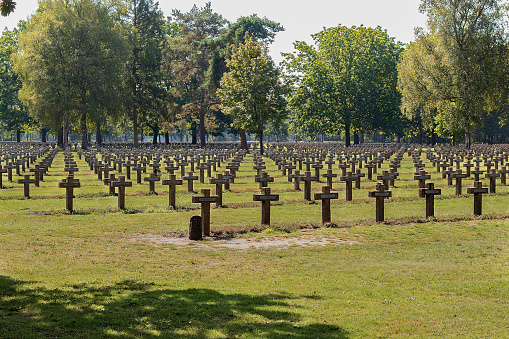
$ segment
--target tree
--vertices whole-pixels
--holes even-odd
[[[221,107],[223,111],[233,117],[234,124],[244,129],[249,133],[253,133],[259,136],[261,154],[263,154],[263,132],[266,125],[271,123],[276,129],[287,116],[287,104],[285,96],[288,92],[288,88],[280,81],[280,71],[275,65],[268,53],[266,45],[257,44],[246,31],[245,43],[236,48],[230,60],[226,63],[230,71],[225,73],[220,83],[221,88],[217,91],[221,101]]]
[[[50,125],[55,132],[63,128],[64,142],[65,146],[66,129],[70,120],[79,121],[82,146],[85,150],[88,146],[87,117],[95,121],[104,120],[109,108],[115,107],[118,103],[120,81],[125,60],[125,42],[116,30],[108,8],[94,0],[47,0],[40,3],[44,9],[30,19],[26,31],[20,35],[19,50],[14,57],[15,70],[21,77],[23,84],[20,94],[22,101],[39,120]]]
[[[11,31],[5,29],[0,38],[0,120],[8,130],[17,130],[17,142],[20,142],[20,132],[31,120],[26,106],[22,104],[18,97],[18,93],[22,86],[22,84],[18,76],[14,73],[11,61],[11,55],[16,52],[18,44],[18,39],[19,35],[25,28],[25,21],[20,21],[17,27]]]
[[[227,22],[220,14],[213,12],[210,1],[203,8],[199,8],[195,5],[189,12],[183,13],[178,10],[172,11],[172,18],[175,29],[174,34],[170,37],[165,61],[167,69],[171,72],[172,90],[172,101],[173,111],[176,115],[175,119],[187,122],[190,126],[193,144],[197,143],[198,126],[200,130],[200,143],[203,148],[205,144],[206,124],[214,130],[215,126],[213,113],[216,101],[214,96],[215,90],[207,87],[207,71],[214,56],[215,42],[225,29]]]
[[[295,88],[289,101],[292,112],[292,130],[298,135],[313,136],[317,134],[337,135],[344,131],[346,141],[344,145],[349,146],[351,130],[365,132],[381,130],[387,132],[395,131],[400,114],[399,107],[400,96],[397,90],[397,62],[402,48],[380,28],[352,27],[339,26],[327,28],[313,36],[316,47],[300,42],[295,43],[296,53],[285,55],[285,65],[287,69],[287,78]]]
[[[138,146],[138,132],[140,122],[149,127],[157,134],[164,119],[166,110],[164,106],[164,99],[166,91],[164,76],[162,70],[162,53],[165,36],[164,32],[165,20],[157,2],[150,0],[125,0],[124,5],[121,10],[121,18],[125,24],[124,30],[128,38],[130,51],[128,60],[127,73],[127,94],[124,103],[130,113],[133,125],[133,138],[134,146]]]
[[[16,2],[12,0],[1,0],[0,3],[0,14],[5,17],[6,16],[13,12],[16,6]]]
[[[495,108],[500,99],[502,90],[506,87],[506,45],[504,39],[502,3],[496,0],[422,0],[420,11],[427,14],[429,33],[419,29],[416,42],[408,47],[401,60],[400,67],[399,86],[403,94],[403,109],[410,115],[419,109],[429,121],[437,122],[437,130],[442,136],[453,135],[461,128],[464,132],[466,148],[470,148],[472,126],[480,125],[482,114]]]
[[[246,17],[241,17],[235,22],[229,25],[227,29],[222,33],[220,37],[212,42],[216,46],[214,49],[214,54],[206,74],[207,88],[212,93],[216,91],[224,74],[229,71],[225,61],[231,58],[234,48],[245,42],[246,32],[256,41],[268,44],[273,42],[277,32],[284,31],[284,28],[278,23],[265,18],[260,18],[254,14]],[[247,149],[247,142],[245,130],[241,128],[232,130],[240,135],[241,145],[242,149]],[[220,116],[223,113],[215,113]]]

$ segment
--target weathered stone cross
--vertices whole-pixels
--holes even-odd
[[[270,213],[271,201],[278,201],[279,199],[279,195],[274,194],[270,194],[271,190],[269,187],[264,187],[260,190],[262,190],[262,194],[257,194],[253,195],[253,201],[261,201],[262,203],[262,216],[261,221],[262,225],[270,225]]]
[[[333,199],[338,199],[338,193],[336,192],[331,192],[331,187],[329,186],[323,186],[322,188],[322,192],[320,193],[315,193],[314,195],[314,199],[317,200],[322,200],[322,224],[325,225],[331,223],[331,219],[330,200]]]
[[[201,203],[201,212],[202,230],[202,234],[206,236],[210,236],[210,204],[216,202],[218,197],[210,195],[210,189],[201,189],[202,196],[192,196],[192,203]]]

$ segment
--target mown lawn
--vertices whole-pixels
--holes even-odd
[[[212,210],[212,231],[223,235],[194,243],[177,237],[187,230],[190,216],[200,213],[184,185],[177,190],[177,211],[169,209],[167,187],[157,186],[158,195],[148,195],[148,183],[127,189],[126,212],[116,209],[116,197],[107,196],[108,189],[78,160],[81,188],[75,190],[75,215],[65,212],[64,190],[56,186],[63,177],[63,158],[60,154],[41,188],[31,188],[32,199],[22,199],[22,185],[3,181],[7,188],[0,191],[0,338],[102,337],[107,338],[161,337],[172,338],[340,338],[427,337],[504,338],[509,332],[508,310],[509,262],[509,188],[497,187],[497,194],[484,197],[484,217],[473,218],[472,196],[453,197],[454,191],[434,172],[431,180],[444,191],[435,206],[437,221],[424,220],[424,200],[418,199],[410,159],[405,156],[393,196],[386,204],[387,223],[374,223],[374,202],[366,196],[376,183],[363,180],[363,189],[354,191],[354,202],[344,202],[344,183],[334,182],[341,199],[332,202],[333,228],[320,228],[321,204],[303,201],[303,192],[295,192],[270,160],[266,160],[270,174],[277,177],[271,191],[280,194],[280,201],[272,209],[272,227],[256,233],[243,233],[251,228],[260,231],[260,206],[251,199],[259,191],[253,179],[252,160],[247,156],[235,183],[223,198],[226,207]],[[324,183],[314,183],[312,191],[317,192]],[[214,185],[195,185],[197,190]],[[237,242],[244,246],[225,246]]]

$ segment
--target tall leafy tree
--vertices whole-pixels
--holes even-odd
[[[429,120],[433,119],[437,123],[438,131],[443,135],[453,135],[460,129],[464,130],[465,146],[470,149],[472,127],[481,123],[482,114],[496,107],[506,83],[506,44],[504,40],[503,3],[497,0],[423,0],[419,9],[429,17],[427,23],[429,32],[419,31],[417,40],[405,52],[401,61],[399,82],[403,95],[403,109],[412,114],[419,108]]]
[[[219,86],[220,81],[224,73],[229,71],[226,61],[231,58],[234,48],[245,42],[246,32],[256,41],[268,44],[273,42],[277,32],[284,31],[284,28],[278,23],[265,18],[260,18],[255,14],[238,18],[236,22],[229,24],[227,29],[212,43],[215,45],[213,58],[210,63],[206,78],[207,83],[207,87],[211,93],[215,92]],[[231,131],[240,135],[241,147],[247,149],[247,142],[245,130],[241,128],[235,129],[230,129]],[[220,110],[215,112],[218,120],[224,123],[228,121],[229,116],[223,114]],[[231,125],[232,121],[227,124]]]
[[[396,123],[400,116],[399,106],[400,96],[397,90],[397,61],[402,48],[380,28],[354,27],[337,26],[325,29],[313,36],[316,47],[302,42],[295,42],[296,53],[286,55],[287,78],[294,84],[294,90],[289,102],[292,110],[292,129],[299,135],[313,136],[317,134],[336,135],[344,131],[346,147],[350,145],[351,129],[362,132],[380,130],[388,132],[396,129]]]
[[[263,131],[267,125],[271,124],[277,128],[282,121],[287,117],[287,103],[285,97],[288,93],[287,87],[280,81],[280,71],[268,54],[266,45],[258,44],[246,33],[245,43],[236,48],[230,60],[226,63],[230,71],[225,73],[220,83],[221,88],[217,91],[221,101],[221,107],[224,112],[232,116],[235,125],[244,129],[249,133],[253,133],[259,136],[260,144],[260,151],[263,155]]]
[[[20,36],[19,51],[14,57],[15,69],[21,76],[23,84],[20,94],[23,102],[30,108],[30,112],[56,130],[63,126],[64,132],[70,119],[80,122],[82,148],[86,149],[88,145],[87,119],[105,119],[104,114],[108,113],[107,107],[115,106],[115,102],[125,59],[125,42],[116,30],[108,8],[94,0],[47,0],[40,3],[45,9],[32,17],[27,26],[27,30]]]
[[[183,13],[178,10],[172,11],[172,22],[175,28],[174,34],[170,37],[165,61],[167,69],[171,72],[172,90],[172,100],[171,104],[177,120],[186,121],[190,126],[192,137],[192,143],[196,143],[198,128],[200,128],[200,142],[201,146],[205,145],[206,124],[215,129],[214,116],[212,112],[216,102],[214,89],[210,89],[207,85],[207,72],[213,59],[216,46],[214,42],[225,29],[227,22],[221,15],[212,10],[210,1],[204,7],[200,8],[195,5],[189,12]]]
[[[121,18],[125,24],[125,33],[128,38],[130,50],[127,71],[127,94],[124,103],[130,113],[132,121],[134,145],[138,146],[138,133],[141,123],[149,127],[157,134],[164,119],[166,109],[164,107],[164,97],[166,92],[164,76],[162,70],[162,52],[165,35],[164,29],[165,25],[163,14],[159,8],[159,3],[152,0],[123,0]]]
[[[0,38],[0,120],[7,130],[17,130],[17,141],[20,142],[20,131],[23,127],[31,122],[27,107],[20,102],[18,95],[22,85],[21,81],[14,71],[11,61],[11,55],[17,51],[18,41],[19,34],[25,29],[25,22],[21,20],[17,27],[10,31],[6,29]]]

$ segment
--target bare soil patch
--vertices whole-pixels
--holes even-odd
[[[130,234],[127,238],[127,242],[140,242],[149,243],[155,246],[167,245],[168,244],[179,246],[193,246],[203,248],[215,248],[219,247],[242,250],[244,249],[261,248],[280,247],[301,246],[305,247],[312,246],[335,246],[343,244],[348,245],[359,243],[357,241],[347,240],[339,238],[329,238],[311,235],[304,235],[293,237],[276,237],[251,239],[232,237],[207,237],[200,241],[193,241],[188,239],[185,233],[171,233],[167,234]]]

